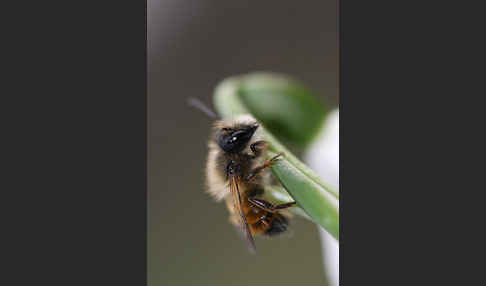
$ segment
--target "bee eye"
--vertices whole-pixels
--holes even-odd
[[[218,143],[222,149],[226,152],[235,153],[242,151],[246,147],[252,136],[256,128],[252,127],[254,126],[248,127],[243,127],[235,130],[230,133],[223,132],[219,133]],[[221,131],[225,131],[222,127]]]

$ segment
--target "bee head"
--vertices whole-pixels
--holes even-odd
[[[236,153],[240,152],[245,149],[253,135],[259,126],[256,122],[249,124],[243,124],[238,126],[232,127],[224,127],[219,129],[216,134],[216,141],[221,148],[226,152],[231,153]]]

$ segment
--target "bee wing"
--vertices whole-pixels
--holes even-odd
[[[255,244],[248,225],[245,215],[242,208],[241,198],[240,194],[237,180],[236,176],[230,176],[230,191],[232,195],[233,199],[233,204],[239,215],[239,225],[242,232],[245,237],[249,249],[252,253],[256,253],[256,249]]]

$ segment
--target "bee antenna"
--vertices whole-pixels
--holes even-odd
[[[210,117],[214,119],[217,119],[218,117],[213,111],[202,102],[198,99],[193,97],[189,97],[187,100],[187,103],[191,106],[195,108],[200,110]]]

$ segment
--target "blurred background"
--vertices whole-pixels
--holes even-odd
[[[228,221],[227,211],[223,203],[215,203],[204,191],[204,170],[210,121],[204,114],[187,106],[186,98],[194,95],[212,107],[212,92],[217,83],[229,76],[255,71],[270,71],[288,74],[300,80],[333,106],[338,105],[338,51],[337,0],[309,1],[207,1],[147,0],[148,92],[148,285],[295,285],[303,282],[307,285],[326,285],[321,254],[321,246],[317,227],[308,221],[298,218],[292,221],[291,233],[284,237],[271,239],[256,238],[258,255],[253,257]]]

